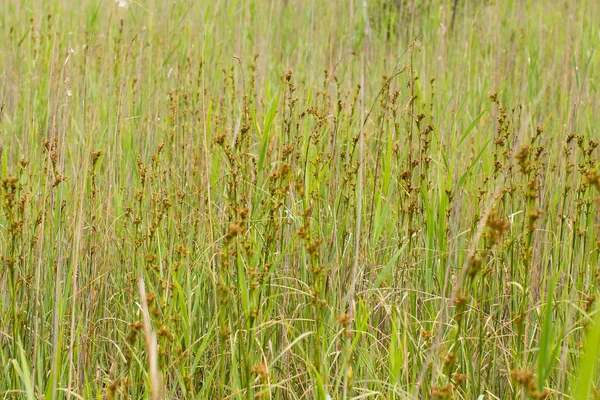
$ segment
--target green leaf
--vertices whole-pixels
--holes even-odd
[[[592,384],[596,378],[596,373],[598,365],[598,359],[600,355],[600,313],[597,309],[595,318],[589,327],[579,367],[576,374],[577,379],[573,398],[579,400],[586,400],[591,398]]]
[[[399,257],[404,251],[408,243],[409,242],[405,242],[396,252],[389,261],[386,265],[379,273],[377,277],[373,286],[375,288],[379,288],[382,282],[390,277],[394,266],[396,262]]]
[[[462,135],[456,147],[459,147],[468,136],[469,134],[474,128],[481,119],[486,112],[488,111],[489,107],[487,107],[481,111],[470,124]]]
[[[14,367],[23,384],[26,394],[27,400],[35,400],[33,384],[31,380],[31,374],[30,369],[27,362],[27,357],[20,342],[18,344],[20,359],[20,366],[16,359],[11,360]]]
[[[555,335],[554,326],[552,319],[553,315],[553,294],[555,286],[555,279],[549,284],[545,307],[544,308],[544,318],[539,341],[539,347],[537,357],[538,391],[542,390],[555,361],[556,353],[559,346],[555,345],[553,351],[550,352]]]
[[[458,188],[462,187],[462,186],[466,180],[470,175],[472,170],[477,163],[481,158],[491,139],[491,138],[486,141],[486,142],[483,147],[478,154],[471,164],[463,174],[460,178],[458,184]]]
[[[261,171],[263,166],[266,155],[267,150],[269,141],[271,136],[271,130],[277,111],[280,97],[278,93],[275,97],[270,103],[267,111],[265,117],[263,127],[261,148],[260,151],[258,165],[258,170]]]

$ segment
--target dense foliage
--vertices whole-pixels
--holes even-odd
[[[413,1],[237,0],[195,1],[6,1],[0,4],[1,209],[0,216],[0,394],[2,398],[304,399],[515,398],[592,398],[597,386],[598,329],[595,325],[600,268],[599,76],[600,4],[594,1]]]

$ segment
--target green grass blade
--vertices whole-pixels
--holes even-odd
[[[586,400],[591,398],[592,390],[592,385],[597,378],[598,360],[600,356],[600,313],[597,309],[595,318],[589,327],[585,342],[579,367],[575,375],[576,379],[575,390],[573,398],[577,400]]]

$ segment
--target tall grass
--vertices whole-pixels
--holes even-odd
[[[91,0],[52,2],[30,0],[0,4],[1,197],[0,228],[0,393],[3,398],[365,399],[450,398],[587,398],[597,395],[597,296],[600,273],[600,179],[598,149],[599,5],[595,2],[441,1],[288,1],[143,2]]]

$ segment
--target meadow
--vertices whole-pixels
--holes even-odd
[[[403,0],[177,0],[5,0],[0,9],[0,399],[321,399],[600,399],[600,318],[598,296],[600,280],[600,52],[599,1]]]

